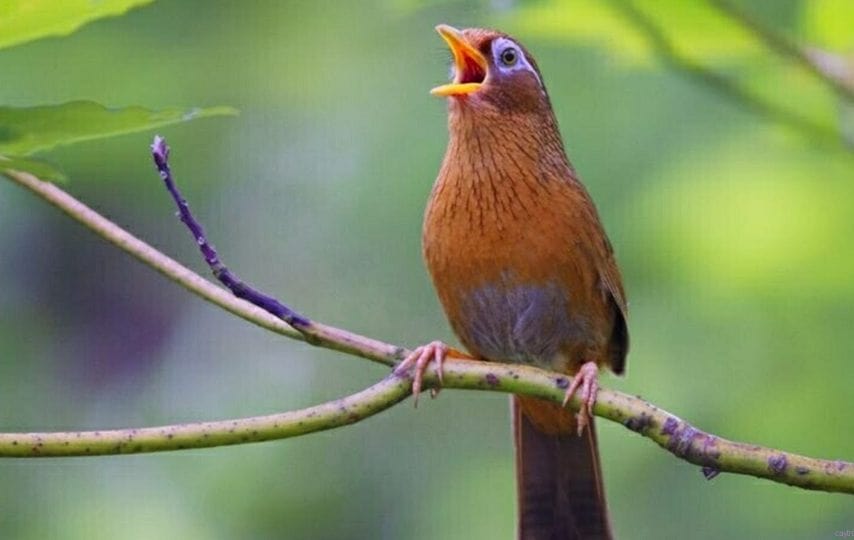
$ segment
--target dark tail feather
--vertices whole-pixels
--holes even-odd
[[[595,428],[592,422],[581,436],[575,434],[573,413],[553,403],[529,398],[513,397],[513,417],[516,458],[518,506],[518,538],[522,540],[611,539],[611,535],[601,474]]]

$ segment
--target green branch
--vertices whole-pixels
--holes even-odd
[[[28,173],[0,168],[0,173],[29,190],[102,238],[201,298],[263,328],[294,339],[305,341],[305,336],[266,311],[234,296],[230,292],[215,285],[173,259],[119,227],[52,183],[45,182]],[[402,359],[403,350],[385,343],[315,322],[313,340],[321,346],[372,360],[390,366]]]
[[[210,447],[281,439],[352,424],[377,413],[405,399],[412,392],[409,378],[390,375],[378,383],[351,396],[302,410],[258,417],[147,428],[80,432],[0,433],[0,457],[52,457],[124,454]],[[750,475],[808,489],[854,494],[854,463],[816,459],[777,450],[731,441],[703,432],[681,419],[637,397],[603,388],[599,392],[594,414],[622,425],[652,440],[679,458],[702,467],[709,477],[718,471]],[[2,171],[8,178],[44,199],[109,242],[206,300],[260,326],[295,339],[304,339],[303,335],[259,308],[236,298],[125,231],[57,187],[24,172]],[[568,381],[566,376],[525,366],[458,360],[446,362],[443,388],[490,390],[528,395],[560,402]],[[363,357],[392,366],[408,353],[406,349],[314,322],[316,327],[311,340],[312,344]],[[427,388],[437,387],[436,373],[431,367],[424,376]],[[578,407],[578,399],[573,399],[570,406]]]

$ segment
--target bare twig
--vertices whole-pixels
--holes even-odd
[[[187,226],[198,246],[205,261],[216,278],[236,296],[253,304],[281,319],[300,332],[311,342],[314,338],[314,329],[310,320],[296,312],[276,299],[259,291],[243,282],[224,265],[213,246],[208,242],[202,226],[193,216],[186,201],[172,178],[171,170],[168,162],[169,148],[162,136],[156,136],[151,147],[153,160],[166,187],[178,209],[178,217]]]
[[[1,173],[34,193],[104,239],[198,296],[256,325],[297,340],[306,340],[305,336],[278,318],[245,300],[233,296],[229,291],[215,286],[191,270],[116,225],[53,184],[45,182],[26,172],[0,169]],[[319,344],[325,347],[365,358],[390,366],[405,357],[405,350],[343,330],[318,323],[313,323],[315,336]]]
[[[411,391],[411,380],[391,374],[374,386],[348,397],[299,411],[252,418],[148,428],[99,431],[48,433],[0,433],[0,457],[46,457],[121,454],[208,447],[279,439],[346,425],[368,417],[404,399]],[[637,397],[602,388],[593,411],[598,416],[617,422],[650,439],[680,458],[703,467],[708,477],[719,471],[746,474],[808,489],[854,493],[854,463],[815,459],[781,451],[729,441],[701,431],[675,416]],[[251,322],[296,339],[305,339],[302,334],[252,304],[232,296],[131,235],[55,186],[24,172],[0,171],[15,182],[43,198],[97,234],[197,295]],[[489,390],[517,393],[561,402],[569,381],[565,375],[547,372],[532,367],[450,359],[445,366],[443,387]],[[317,330],[318,345],[392,365],[406,355],[406,349],[313,322]],[[431,366],[425,375],[426,388],[436,388],[436,372]],[[574,398],[569,405],[578,407],[578,399]]]

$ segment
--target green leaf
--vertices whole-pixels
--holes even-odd
[[[157,111],[135,106],[112,109],[90,101],[77,101],[58,105],[22,108],[0,107],[0,154],[23,156],[62,145],[145,130],[204,117],[237,114],[236,110],[229,107],[196,108],[192,109],[170,108]]]
[[[87,23],[103,17],[122,15],[130,9],[153,2],[153,0],[3,0],[0,4],[0,49],[45,37],[68,35]]]
[[[28,172],[44,180],[56,182],[62,182],[67,179],[63,173],[47,163],[14,156],[4,156],[0,155],[0,174],[10,170]]]

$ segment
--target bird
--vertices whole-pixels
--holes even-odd
[[[626,296],[613,250],[590,195],[567,157],[551,102],[535,59],[516,39],[501,31],[473,28],[460,30],[444,24],[435,27],[452,53],[452,80],[431,90],[432,95],[447,98],[449,139],[446,152],[430,195],[423,221],[422,251],[433,285],[452,329],[467,352],[457,350],[438,340],[416,348],[397,366],[395,373],[411,375],[416,400],[428,365],[435,361],[441,385],[443,363],[448,356],[534,366],[570,375],[563,405],[525,396],[512,396],[513,425],[518,498],[517,536],[522,539],[595,539],[612,537],[605,497],[592,409],[596,399],[600,366],[620,375],[624,372],[629,345]],[[574,394],[579,392],[582,405],[576,416],[566,405]]]

